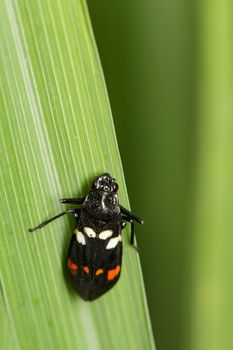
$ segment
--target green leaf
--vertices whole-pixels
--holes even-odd
[[[0,241],[0,349],[153,349],[154,345],[140,267],[138,254],[129,244],[129,227],[124,232],[124,251],[122,275],[116,286],[104,296],[91,303],[82,301],[67,283],[63,271],[70,238],[75,225],[74,218],[61,218],[33,234],[28,234],[28,228],[64,210],[64,206],[59,203],[59,197],[84,196],[93,177],[105,171],[109,172],[117,178],[120,188],[119,193],[121,202],[125,207],[129,206],[107,93],[85,3],[81,1],[17,0],[0,1],[0,66],[1,160],[0,183],[1,192],[0,213],[1,234]]]
[[[233,55],[232,28],[232,1],[226,0],[219,2],[212,2],[208,0],[203,4],[199,22],[199,31],[200,51],[198,65],[199,76],[198,115],[198,135],[197,170],[195,174],[194,190],[195,196],[192,229],[194,238],[191,242],[192,252],[192,263],[189,270],[189,299],[190,329],[185,330],[191,340],[190,350],[221,349],[232,349],[233,345],[232,322],[233,324],[232,296],[233,292],[232,273],[233,262],[232,257],[233,238],[232,234],[233,220],[232,212],[233,200],[232,182],[233,172],[233,101],[232,97],[233,81],[232,67]]]

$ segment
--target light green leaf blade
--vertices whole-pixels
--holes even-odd
[[[120,187],[119,196],[122,204],[129,207],[106,89],[85,3],[81,0],[52,2],[48,0],[27,0],[21,1],[7,0],[0,3],[0,67],[1,159],[0,184],[1,192],[0,215],[1,232],[0,239],[0,282],[1,294],[0,305],[1,347],[7,349],[153,349],[154,345],[140,268],[138,254],[129,244],[129,228],[124,233],[124,252],[122,276],[117,285],[103,297],[91,303],[82,301],[67,283],[63,271],[70,238],[75,224],[72,218],[59,219],[35,234],[28,234],[28,228],[65,209],[57,199],[64,197],[85,195],[92,177],[107,170],[117,178]]]
[[[232,325],[233,321],[232,295],[233,291],[232,274],[233,270],[232,251],[233,240],[232,235],[233,219],[232,215],[233,197],[232,183],[233,169],[233,101],[232,97],[233,85],[232,63],[233,59],[232,24],[232,1],[228,0],[213,3],[208,0],[200,3],[199,40],[200,55],[199,60],[199,81],[198,110],[199,114],[197,168],[195,187],[195,199],[193,227],[192,256],[192,264],[189,272],[190,278],[190,310],[191,320],[189,332],[190,350],[221,349],[231,349],[233,345]]]

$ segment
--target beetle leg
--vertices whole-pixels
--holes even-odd
[[[79,198],[63,198],[59,200],[61,202],[59,203],[66,204],[82,204],[84,202],[85,198],[86,197],[83,197]]]
[[[142,224],[144,223],[143,219],[138,216],[135,214],[131,212],[122,206],[120,204],[121,213],[130,219],[136,221],[138,223]]]
[[[127,216],[122,216],[122,220],[126,220],[124,221],[130,222],[131,226],[131,231],[130,244],[135,248],[137,252],[139,252],[139,248],[138,247],[135,243],[135,234],[134,221]],[[124,224],[126,223],[123,221],[121,222],[124,223]],[[125,226],[127,225],[124,225],[123,229]]]
[[[32,232],[38,229],[40,229],[51,222],[62,216],[66,214],[73,214],[77,217],[78,216],[79,218],[80,209],[74,208],[70,209],[69,209],[49,219],[43,222],[37,226],[33,228],[29,228],[29,232]]]

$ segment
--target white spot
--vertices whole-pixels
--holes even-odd
[[[113,232],[112,230],[105,230],[101,232],[100,231],[99,238],[100,239],[105,240],[111,236],[112,236]]]
[[[89,236],[87,237],[92,237],[92,238],[96,237],[96,233],[93,229],[88,227],[84,227],[84,232]]]
[[[118,235],[118,236],[111,239],[110,240],[107,245],[106,248],[107,249],[112,249],[116,247],[118,243],[118,242],[122,240],[121,235]]]
[[[79,243],[83,245],[87,245],[86,244],[85,238],[82,232],[78,231],[78,229],[77,229],[74,231],[76,235],[76,238],[78,242]]]

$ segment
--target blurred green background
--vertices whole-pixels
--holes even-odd
[[[136,229],[146,289],[157,349],[182,350],[233,349],[233,301],[232,217],[233,191],[232,181],[233,169],[233,68],[233,26],[232,16],[233,4],[231,0],[215,1],[206,0],[200,1],[189,0],[123,1],[89,0],[88,3],[108,90],[131,203],[131,208],[145,219],[145,225]]]

